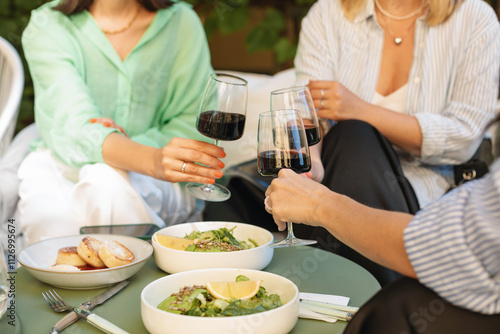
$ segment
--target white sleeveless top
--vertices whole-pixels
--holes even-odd
[[[407,91],[408,84],[406,84],[385,97],[376,91],[374,94],[372,104],[397,112],[404,113],[405,100]]]

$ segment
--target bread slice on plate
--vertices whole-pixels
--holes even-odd
[[[87,265],[87,264],[78,253],[77,251],[77,247],[72,246],[70,247],[64,247],[58,250],[58,252],[56,260],[56,265],[69,265],[77,267],[79,267]]]
[[[100,258],[106,266],[110,268],[125,265],[133,262],[135,258],[133,253],[126,247],[120,243],[114,240],[106,239],[103,243],[99,250],[98,254]]]
[[[98,268],[102,268],[106,265],[101,260],[98,254],[99,249],[102,244],[102,242],[92,237],[88,236],[83,238],[77,248],[78,255],[89,265]]]

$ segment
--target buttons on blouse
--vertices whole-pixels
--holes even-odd
[[[413,81],[415,84],[419,84],[421,82],[421,78],[419,77],[414,77]]]

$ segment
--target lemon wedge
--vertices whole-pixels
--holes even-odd
[[[189,245],[194,244],[196,240],[192,240],[184,238],[165,235],[160,234],[156,234],[156,239],[160,245],[177,250],[185,250]]]
[[[231,298],[229,290],[229,286],[228,282],[207,282],[206,287],[209,292],[214,298],[219,299],[226,300],[230,300]]]
[[[262,280],[255,281],[251,281],[228,282],[209,282],[205,285],[207,289],[213,297],[224,300],[228,301],[232,299],[239,299],[243,300],[250,299],[258,293]]]

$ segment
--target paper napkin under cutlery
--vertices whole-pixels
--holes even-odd
[[[322,294],[312,293],[303,293],[299,293],[299,299],[302,301],[298,304],[300,305],[299,312],[299,318],[316,320],[323,321],[330,323],[334,323],[338,320],[333,317],[313,311],[307,307],[307,303],[302,302],[305,301],[320,302],[324,303],[335,304],[347,306],[349,302],[350,298],[348,297],[333,295]]]

